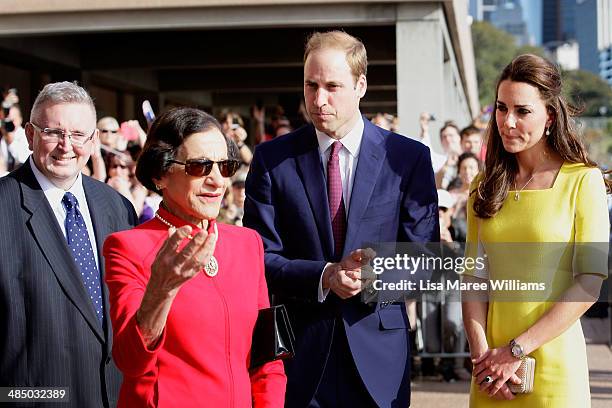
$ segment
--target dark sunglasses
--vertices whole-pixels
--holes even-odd
[[[206,159],[190,159],[184,162],[173,160],[169,162],[184,165],[186,174],[196,177],[206,176],[210,174],[215,163],[218,165],[220,173],[224,177],[230,177],[234,175],[240,166],[240,162],[236,160],[231,160],[213,161]]]

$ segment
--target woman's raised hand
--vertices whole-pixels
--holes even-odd
[[[149,284],[155,291],[162,292],[171,295],[176,294],[181,285],[195,276],[200,272],[209,261],[214,252],[215,247],[217,240],[216,234],[212,233],[208,234],[206,230],[203,229],[194,236],[186,246],[179,251],[179,248],[184,239],[190,236],[192,230],[190,226],[186,225],[177,229],[171,228],[169,231],[169,236],[160,249],[151,267],[151,276]]]

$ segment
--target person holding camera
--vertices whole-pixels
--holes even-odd
[[[253,155],[252,151],[246,143],[248,136],[247,132],[244,127],[244,121],[237,113],[229,111],[230,112],[224,112],[220,120],[223,132],[235,142],[239,150],[239,158],[242,163],[248,166],[251,163]]]
[[[0,128],[0,157],[6,166],[6,170],[11,171],[15,169],[25,162],[31,153],[28,144],[24,128],[22,126],[23,121],[21,110],[18,105],[19,99],[15,89],[11,89],[6,95],[2,103],[3,116]]]
[[[435,121],[435,117],[431,114],[427,112],[421,112],[419,116],[419,131],[418,140],[424,144],[430,149],[430,153],[434,174],[438,173],[442,168],[445,164],[447,160],[446,154],[441,154],[437,152],[432,148],[431,144],[431,140],[429,132],[429,122]]]

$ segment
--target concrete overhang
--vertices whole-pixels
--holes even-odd
[[[443,9],[463,88],[472,116],[478,112],[478,96],[470,28],[467,22],[467,0],[454,0],[425,2],[416,0],[393,1],[337,0],[332,2],[324,0],[102,0],[89,1],[75,0],[5,0],[0,18],[0,40],[4,46],[10,39],[45,36],[45,40],[55,35],[70,39],[75,34],[87,34],[193,30],[220,30],[254,28],[326,27],[391,26],[397,22],[397,7],[401,4],[440,4]]]

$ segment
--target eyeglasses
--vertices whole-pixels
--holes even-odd
[[[236,160],[231,160],[213,161],[206,159],[189,159],[184,162],[174,160],[170,160],[170,162],[182,165],[184,165],[186,174],[196,177],[206,176],[210,174],[215,163],[218,165],[220,173],[224,177],[230,177],[234,175],[239,168],[240,162]]]
[[[39,132],[44,143],[57,143],[62,140],[67,136],[69,137],[71,144],[77,147],[82,147],[95,135],[95,128],[90,135],[88,135],[82,132],[76,131],[69,132],[62,129],[52,128],[42,128],[32,122],[29,122],[32,127]]]

